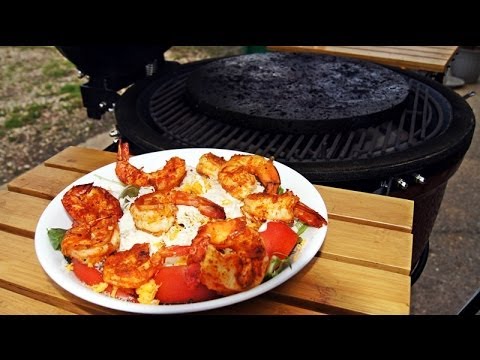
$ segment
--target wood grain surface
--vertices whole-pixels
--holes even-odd
[[[414,70],[420,70],[429,72],[442,73],[446,71],[448,65],[458,48],[458,46],[268,46],[267,49],[272,51],[313,53],[356,58],[391,66]]]
[[[413,201],[405,200],[321,186],[315,186],[325,200],[329,216],[329,222],[327,236],[319,254],[298,274],[280,286],[261,296],[238,304],[205,312],[202,314],[266,314],[270,315],[373,314],[408,314],[410,306],[410,269],[411,265]],[[60,191],[84,174],[115,161],[115,154],[86,148],[70,147],[35,168],[13,180],[8,186],[8,190],[0,191],[0,314],[122,314],[122,312],[101,307],[83,300],[69,293],[53,282],[43,270],[37,259],[34,248],[34,234],[38,219],[51,199]]]

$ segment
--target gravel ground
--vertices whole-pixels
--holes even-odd
[[[81,103],[80,84],[75,67],[64,59],[54,47],[1,47],[0,52],[0,120],[0,161],[3,165],[0,169],[0,186],[23,172],[44,161],[68,146],[78,144],[99,133],[106,131],[114,126],[114,117],[110,114],[100,121],[87,118]]]
[[[0,165],[0,186],[29,169],[39,164],[70,145],[77,145],[99,134],[104,133],[114,128],[115,120],[112,114],[107,112],[101,120],[88,119],[82,104],[79,85],[87,81],[78,78],[76,68],[69,62],[53,47],[0,47]],[[240,53],[242,47],[174,47],[165,52],[165,58],[183,63],[208,58]]]

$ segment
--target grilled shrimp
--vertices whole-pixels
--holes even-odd
[[[167,161],[166,165],[162,169],[149,173],[135,167],[129,163],[130,154],[129,149],[129,144],[120,142],[118,147],[116,167],[115,170],[117,177],[124,183],[128,185],[143,186],[153,186],[158,191],[168,191],[180,185],[186,175],[186,165],[184,160],[178,157],[173,157]]]
[[[250,220],[257,224],[268,220],[277,221],[281,221],[291,225],[295,217],[310,226],[316,227],[320,227],[327,224],[325,219],[314,210],[299,201],[299,197],[295,195],[289,190],[280,195],[276,194],[271,194],[259,193],[248,195],[244,200],[244,206],[242,206],[242,210]]]
[[[74,186],[66,192],[61,201],[67,212],[76,223],[89,223],[101,218],[112,217],[116,218],[117,220],[122,217],[123,213],[118,200],[106,190],[90,183],[88,184],[78,185]]]
[[[280,184],[280,176],[272,161],[258,155],[233,155],[221,168],[218,174],[218,180],[224,189],[237,199],[242,200],[248,195],[255,191],[257,184],[257,178],[265,188],[264,192],[268,194],[276,194]]]
[[[159,235],[169,230],[175,224],[177,209],[176,205],[181,205],[194,206],[204,215],[211,218],[220,219],[225,219],[225,213],[222,207],[205,198],[184,192],[180,191],[172,191],[168,193],[158,192],[146,194],[136,199],[134,203],[130,208],[131,213],[137,229],[143,230],[154,234]]]
[[[155,273],[156,269],[156,265],[151,259],[149,252],[149,245],[145,243],[143,244],[136,244],[129,250],[118,252],[108,257],[105,261],[103,268],[103,279],[106,283],[123,288],[137,288],[149,281]]]
[[[220,157],[211,153],[206,153],[200,157],[199,161],[196,167],[196,171],[200,174],[205,176],[209,178],[216,179],[218,178],[218,174],[223,166],[227,161],[222,157]]]
[[[61,251],[64,256],[74,258],[87,265],[93,265],[101,261],[119,248],[120,240],[120,235],[118,224],[118,219],[114,216],[99,219],[86,223],[74,223],[71,229],[67,231],[61,244]]]
[[[190,247],[178,246],[162,249],[153,256],[172,256],[187,255],[188,264],[200,263],[200,280],[206,287],[223,295],[228,295],[250,289],[261,283],[264,278],[269,259],[262,240],[258,232],[248,227],[244,218],[237,218],[228,220],[211,221],[200,228]]]
[[[231,220],[210,222],[202,227],[193,243],[201,243],[208,239],[204,257],[200,262],[200,281],[208,288],[224,295],[245,291],[256,286],[261,283],[264,277],[268,263],[268,257],[263,243],[258,232],[247,227],[244,219],[237,218]]]

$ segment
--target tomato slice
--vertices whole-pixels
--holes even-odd
[[[94,267],[90,267],[75,259],[72,259],[73,271],[77,278],[86,284],[90,286],[98,284],[103,282],[103,276],[101,272]],[[115,298],[132,302],[137,302],[135,289],[116,288],[118,289],[115,293]],[[107,294],[111,294],[113,290],[112,285],[108,285],[104,292]]]
[[[277,222],[273,221],[267,223],[267,227],[265,231],[259,233],[264,243],[266,249],[267,255],[271,258],[274,254],[281,259],[284,259],[289,256],[296,244],[297,244],[298,236],[289,226],[282,222]]]
[[[199,281],[200,268],[200,264],[192,264],[188,265],[163,267],[159,269],[154,278],[155,281],[159,288],[156,294],[156,298],[162,303],[185,303],[209,300],[218,297],[216,293],[210,290]]]
[[[90,267],[75,259],[72,259],[73,271],[77,278],[86,284],[90,286],[98,284],[103,282],[103,276],[101,272],[94,267]]]

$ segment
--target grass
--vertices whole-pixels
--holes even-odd
[[[74,65],[68,62],[52,60],[42,67],[42,71],[44,76],[54,79],[57,79],[72,75],[75,69]]]
[[[82,108],[83,104],[81,95],[80,84],[74,83],[67,83],[60,88],[58,94],[62,96],[61,101],[63,102],[62,107],[69,113],[67,114],[72,114],[77,108]]]
[[[115,122],[114,117],[110,114],[100,121],[88,119],[82,101],[80,87],[87,79],[78,79],[75,66],[63,57],[58,50],[51,46],[19,47],[7,47],[0,47],[0,163],[5,164],[9,162],[12,164],[8,170],[5,165],[0,173],[0,185],[8,181],[18,174],[15,169],[23,170],[25,165],[34,166],[69,145],[75,144],[101,132],[111,129]],[[243,47],[196,47],[182,47],[171,47],[164,56],[168,61],[175,60],[184,63],[214,57],[224,56],[242,52]]]
[[[0,138],[5,138],[11,130],[21,128],[37,122],[47,107],[51,110],[48,116],[62,114],[57,111],[63,111],[72,116],[85,116],[80,87],[82,81],[77,78],[74,65],[59,55],[56,49],[52,47],[26,47],[16,47],[25,56],[36,53],[44,55],[35,59],[46,59],[43,63],[36,65],[28,61],[18,61],[19,52],[3,52],[5,63],[0,69],[0,74],[4,82],[3,88],[0,92],[0,100],[13,98],[12,94],[16,96],[26,95],[30,99],[24,98],[22,103],[11,103],[5,102],[0,109]],[[167,60],[177,60],[183,63],[207,58],[238,54],[243,52],[243,48],[238,46],[225,47],[211,46],[182,46],[180,47],[172,47],[165,55]],[[44,130],[52,127],[48,124],[42,125]],[[27,102],[30,105],[22,105]],[[40,104],[38,98],[42,99]]]
[[[18,107],[14,108],[5,121],[4,126],[5,129],[10,129],[19,128],[27,125],[32,123],[40,117],[43,111],[47,105],[34,103],[22,108]]]
[[[81,93],[79,84],[73,83],[67,83],[60,88],[59,93],[63,95],[67,95],[66,98],[70,99],[78,97],[80,98],[81,97]]]

